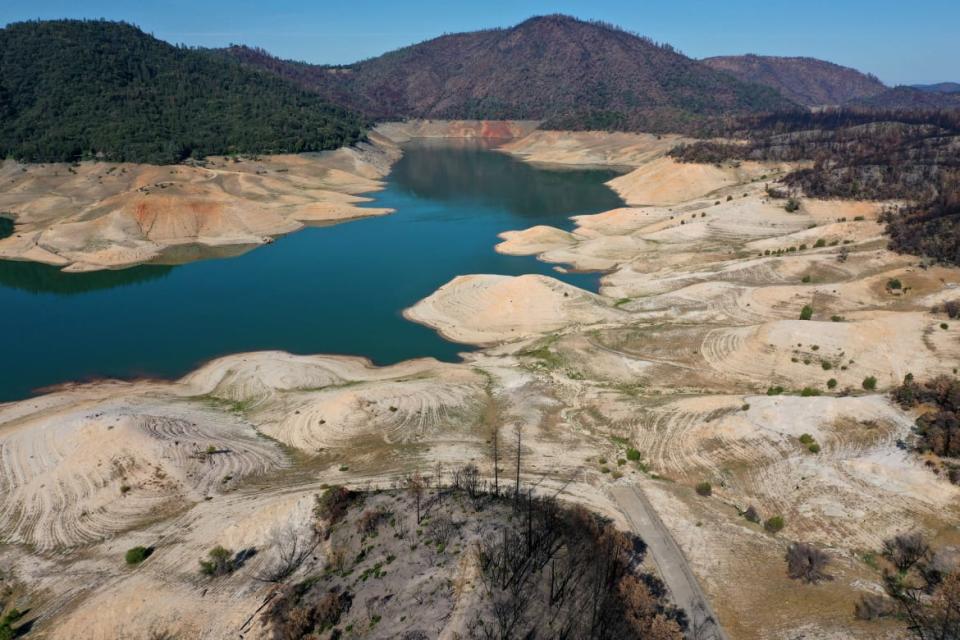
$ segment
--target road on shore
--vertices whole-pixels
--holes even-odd
[[[686,611],[690,624],[687,636],[699,640],[728,640],[728,636],[720,626],[706,596],[692,571],[685,556],[641,489],[634,485],[621,485],[611,489],[610,493],[625,516],[633,532],[643,539],[663,581],[667,586],[675,604]]]

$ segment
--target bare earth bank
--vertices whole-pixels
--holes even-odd
[[[459,365],[417,360],[379,369],[359,359],[266,352],[222,357],[177,382],[101,383],[66,388],[38,398],[0,406],[2,562],[33,594],[37,628],[52,638],[143,637],[158,628],[187,638],[268,637],[258,612],[273,587],[255,579],[277,551],[276,530],[310,528],[313,497],[325,483],[386,486],[407,473],[473,463],[492,476],[491,439],[496,432],[512,458],[520,433],[523,477],[541,490],[587,505],[625,526],[639,526],[633,489],[656,513],[668,539],[652,550],[654,563],[684,563],[702,587],[730,638],[896,637],[896,627],[853,620],[853,602],[879,587],[879,575],[861,558],[892,534],[916,528],[948,544],[959,521],[960,490],[924,468],[922,458],[896,447],[914,420],[881,394],[910,372],[923,377],[958,367],[960,328],[929,310],[952,296],[960,270],[916,267],[917,259],[888,252],[876,216],[879,204],[805,200],[792,214],[763,188],[787,167],[677,165],[663,155],[676,142],[643,135],[534,132],[503,147],[528,161],[629,165],[634,170],[612,182],[630,206],[578,219],[573,233],[543,227],[505,232],[497,250],[607,272],[598,296],[541,276],[461,275],[407,311],[407,316],[459,341],[487,346]],[[833,580],[810,587],[787,579],[782,557],[793,540],[815,543],[831,552]],[[260,550],[245,567],[216,581],[199,576],[196,561],[215,545]],[[788,525],[776,536],[739,515],[750,504],[764,517],[781,514]],[[123,551],[138,544],[155,546],[154,556],[134,570],[123,566]],[[454,616],[440,637],[465,632],[465,619]],[[663,572],[678,600],[687,597],[681,587],[673,570]],[[808,433],[822,446],[815,455],[799,442]],[[714,495],[700,498],[692,487],[709,480]],[[365,632],[365,637],[389,637],[389,624]],[[878,392],[864,392],[860,382],[876,377]],[[456,574],[466,582],[477,568],[463,565]],[[641,462],[627,460],[627,447],[641,451]],[[802,387],[816,388],[823,395],[801,398]],[[798,320],[804,305],[813,307],[812,320]],[[766,395],[770,386],[784,386],[784,395]],[[886,288],[895,277],[905,288]]]

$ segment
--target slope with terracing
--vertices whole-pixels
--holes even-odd
[[[187,637],[267,637],[261,611],[273,587],[256,579],[280,550],[277,531],[309,531],[313,501],[328,483],[388,487],[415,471],[442,475],[471,462],[485,479],[493,476],[493,441],[510,461],[520,451],[523,481],[535,491],[586,505],[625,526],[636,526],[632,488],[651,506],[677,551],[651,538],[651,552],[679,605],[685,597],[669,568],[678,562],[690,568],[730,638],[897,637],[898,624],[855,621],[852,606],[862,594],[879,591],[879,575],[863,557],[886,537],[918,529],[946,544],[955,544],[960,489],[926,469],[921,458],[899,446],[914,421],[884,395],[906,375],[953,374],[960,358],[959,326],[930,309],[952,298],[960,272],[889,252],[876,217],[881,204],[803,199],[795,212],[765,190],[789,167],[772,165],[680,167],[663,157],[672,141],[642,135],[536,132],[503,148],[531,161],[635,166],[612,184],[628,201],[624,209],[578,218],[572,233],[552,229],[506,230],[498,251],[533,255],[565,267],[605,270],[599,296],[541,276],[507,277],[465,273],[407,311],[407,316],[461,342],[486,346],[455,365],[421,359],[383,368],[352,358],[261,353],[222,357],[177,382],[92,383],[0,407],[4,527],[1,559],[36,595],[37,627],[53,638],[141,637],[157,628]],[[832,581],[809,586],[787,579],[782,557],[790,540],[814,543],[830,552]],[[216,544],[257,552],[225,581],[199,576],[196,562]],[[775,535],[741,515],[751,505],[763,519],[780,514],[787,525]],[[154,554],[137,569],[123,566],[123,551],[136,545],[154,546]],[[305,567],[286,578],[291,584],[310,577]],[[694,491],[702,481],[713,485],[709,498]],[[801,436],[811,436],[820,447],[814,453]],[[334,561],[320,553],[313,568]]]

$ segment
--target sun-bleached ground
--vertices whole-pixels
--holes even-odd
[[[9,160],[0,165],[0,210],[14,214],[15,234],[0,241],[0,258],[43,262],[75,271],[125,267],[163,258],[166,249],[186,245],[205,247],[255,247],[310,224],[337,222],[353,218],[387,214],[389,210],[357,206],[369,200],[357,194],[380,189],[380,181],[399,154],[399,149],[386,138],[373,134],[370,142],[352,148],[314,154],[235,158],[213,157],[200,164],[161,166],[92,162],[69,164],[23,165]]]
[[[502,455],[512,460],[520,434],[523,478],[538,490],[558,494],[625,522],[608,489],[632,483],[645,493],[682,550],[732,638],[895,638],[897,623],[857,623],[851,611],[860,594],[879,589],[879,576],[863,558],[885,538],[910,529],[936,536],[960,524],[960,490],[927,469],[920,457],[898,446],[915,419],[891,403],[885,393],[909,372],[920,379],[960,367],[960,325],[930,308],[959,296],[960,272],[887,251],[876,216],[880,204],[802,199],[800,210],[789,214],[765,189],[786,167],[677,165],[662,156],[677,141],[627,134],[535,132],[502,148],[532,162],[632,165],[633,171],[613,181],[629,203],[623,209],[577,218],[573,232],[542,227],[505,231],[496,250],[604,272],[599,296],[546,277],[463,274],[405,312],[407,317],[481,349],[452,364],[423,359],[380,368],[357,358],[260,353],[221,357],[177,382],[94,382],[0,407],[1,561],[37,594],[38,627],[52,638],[143,637],[153,629],[195,638],[264,637],[256,616],[272,588],[255,579],[272,555],[276,531],[310,528],[312,498],[326,482],[386,486],[412,470],[447,470],[470,461],[492,476],[492,438],[497,433]],[[817,543],[832,554],[834,580],[812,587],[786,578],[782,553],[795,540]],[[200,578],[196,560],[215,544],[259,550],[246,566],[224,581]],[[788,525],[776,536],[739,515],[749,505],[764,518],[781,514]],[[136,570],[123,566],[122,552],[136,544],[155,545],[155,555]],[[470,136],[501,129],[459,124],[449,131]],[[443,125],[428,122],[413,131],[443,136]],[[798,438],[810,434],[822,447],[813,454]],[[693,486],[711,481],[713,497],[699,497]],[[625,460],[628,445],[642,452],[640,464]],[[862,388],[866,377],[876,377],[876,391]],[[804,305],[812,307],[811,320],[799,320]],[[782,395],[766,395],[770,386],[783,386]]]

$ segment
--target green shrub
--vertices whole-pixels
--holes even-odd
[[[831,370],[833,367],[832,363],[828,361],[821,361],[821,366],[823,370]]]
[[[797,211],[800,207],[799,201],[791,197],[787,201],[784,207],[786,211],[791,213]]]
[[[639,451],[634,448],[628,448],[626,451],[626,456],[627,460],[633,461],[635,462],[641,460],[641,455]]]
[[[808,450],[812,453],[816,454],[820,452],[821,448],[821,446],[817,443],[815,442],[808,445]]]
[[[869,390],[871,391],[876,389],[877,383],[877,379],[873,376],[868,376],[863,380],[862,385],[865,390]]]
[[[743,514],[744,518],[753,523],[760,523],[761,519],[754,506],[750,505],[746,509]]]
[[[784,392],[784,388],[781,386],[775,386],[773,387],[769,387],[766,392],[768,396],[773,396],[782,394]]]
[[[821,391],[817,389],[810,387],[804,387],[801,391],[801,396],[804,397],[818,396],[821,395]]]
[[[826,246],[826,242],[825,239],[821,238],[815,242],[814,247],[815,248],[821,248]]]
[[[233,552],[219,545],[208,551],[208,560],[200,559],[200,570],[202,574],[213,577],[220,577],[231,573],[237,568],[237,564],[233,557]]]
[[[697,484],[695,488],[697,494],[704,497],[708,497],[712,495],[712,487],[711,483],[705,481]]]
[[[834,322],[841,322],[845,319],[841,316],[837,315],[833,315],[832,317],[831,315],[831,321]]]
[[[749,410],[751,405],[748,403],[746,403],[741,406],[741,410],[746,411],[748,411]]]
[[[941,329],[946,330],[948,329],[949,325],[946,323],[941,323],[940,326]]]
[[[898,290],[902,289],[902,282],[898,279],[894,278],[887,281],[887,288],[894,290]]]
[[[13,629],[13,624],[17,622],[24,614],[24,613],[14,608],[6,612],[0,619],[0,640],[11,640],[25,634],[28,629],[23,628],[17,629]]]
[[[832,389],[836,388],[836,387],[838,383],[836,379],[832,378],[827,381],[827,388]]]
[[[805,433],[799,437],[799,441],[804,444],[808,445],[815,442],[815,438],[811,434]]]
[[[764,523],[765,530],[771,533],[775,534],[782,530],[785,526],[785,522],[782,516],[778,515],[767,519]]]
[[[809,275],[804,275],[802,278],[802,283],[807,283],[811,282],[811,276]]]
[[[805,305],[802,309],[800,315],[800,320],[811,320],[813,313],[813,308],[809,305]]]
[[[137,546],[128,550],[125,555],[125,562],[129,565],[135,565],[139,564],[148,558],[152,553],[152,549],[141,546]]]

